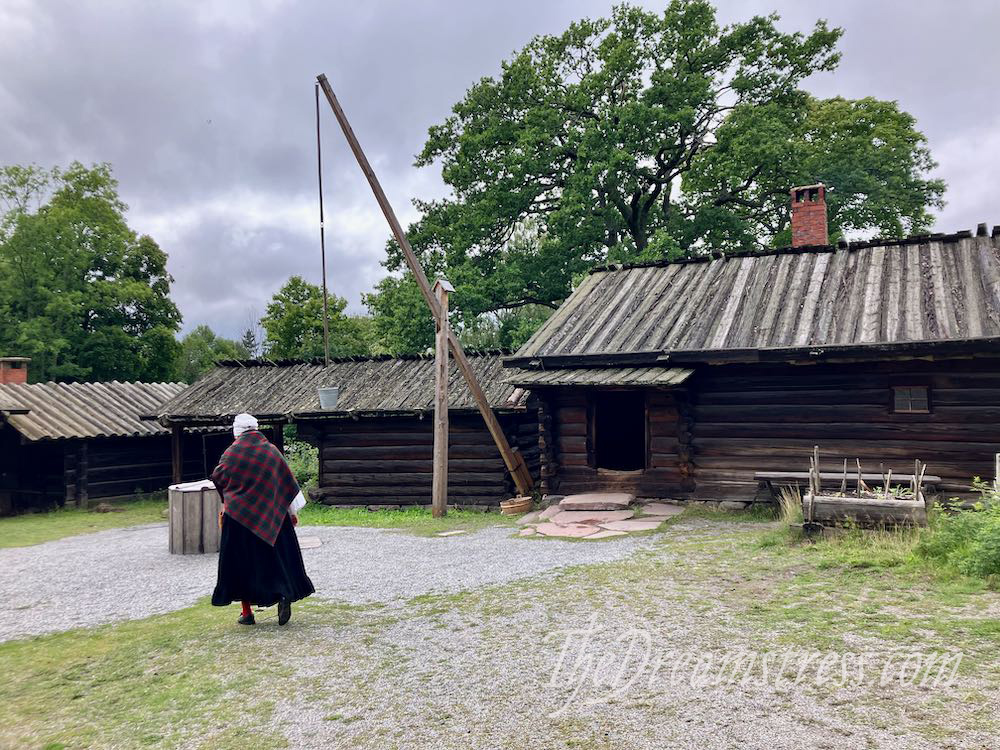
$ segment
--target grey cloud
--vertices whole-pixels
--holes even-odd
[[[168,253],[186,329],[206,321],[224,335],[238,335],[248,306],[260,308],[291,272],[318,279],[318,230],[316,212],[312,82],[319,71],[328,74],[401,219],[412,219],[411,198],[439,196],[445,190],[433,169],[415,170],[411,164],[431,124],[441,121],[472,81],[498,72],[500,62],[536,34],[557,32],[575,18],[606,14],[612,2],[326,2],[247,1],[155,3],[47,2],[0,2],[0,67],[0,163],[64,164],[73,159],[112,162],[135,227],[151,233]],[[777,9],[786,28],[807,30],[820,13],[847,30],[838,72],[816,76],[808,84],[817,94],[893,98],[917,117],[951,187],[937,228],[948,232],[1000,217],[992,197],[1000,154],[1000,101],[995,95],[992,33],[1000,22],[1000,7],[994,2],[843,2],[819,6],[787,0],[718,3],[724,22]],[[328,245],[332,287],[360,312],[360,295],[380,278],[387,228],[331,117],[324,111]]]

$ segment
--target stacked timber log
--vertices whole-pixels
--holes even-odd
[[[918,460],[914,461],[913,474],[908,476],[908,486],[892,485],[892,469],[886,470],[881,466],[882,486],[870,487],[864,480],[860,459],[855,459],[856,469],[856,481],[853,491],[848,491],[848,463],[845,458],[840,492],[824,494],[822,490],[818,445],[810,458],[809,489],[803,500],[803,519],[806,527],[813,526],[855,525],[861,527],[925,526],[927,522],[927,507],[922,485],[927,465]]]
[[[370,504],[423,505],[430,500],[433,468],[433,432],[430,420],[412,416],[393,418],[366,418],[318,421],[313,427],[320,450],[319,487],[311,492],[314,499],[330,505],[366,505]],[[514,484],[494,441],[477,414],[453,414],[449,426],[448,467],[449,504],[456,506],[499,506],[500,500],[514,495]],[[536,414],[502,415],[501,421],[512,445],[524,448],[523,459],[537,473],[538,459]]]

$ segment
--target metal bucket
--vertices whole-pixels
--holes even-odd
[[[333,386],[331,387],[319,387],[318,392],[321,410],[332,410],[336,409],[339,397],[340,386]]]

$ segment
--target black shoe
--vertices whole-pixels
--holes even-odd
[[[287,624],[291,617],[291,603],[287,600],[283,599],[278,602],[278,624],[282,626]]]
[[[238,624],[243,625],[255,625],[255,616],[251,613],[247,615],[241,615],[238,620]]]

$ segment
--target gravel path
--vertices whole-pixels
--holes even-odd
[[[775,582],[795,572],[783,569],[776,573],[752,544],[761,526],[697,522],[675,524],[657,535],[651,554],[636,554],[606,566],[574,569],[510,586],[471,591],[459,601],[417,601],[392,610],[295,623],[294,643],[277,627],[257,629],[252,641],[275,661],[295,669],[284,692],[267,685],[266,699],[279,695],[271,726],[295,750],[327,747],[388,750],[533,750],[571,747],[598,750],[981,750],[999,747],[994,729],[968,729],[971,711],[990,712],[1000,695],[991,671],[969,673],[951,687],[928,688],[870,679],[841,686],[807,679],[795,685],[801,658],[784,670],[782,680],[708,681],[715,674],[725,675],[723,658],[737,653],[783,653],[788,646],[783,628],[747,617],[758,602],[770,599]],[[882,641],[873,635],[862,646],[877,658],[896,649],[911,650],[903,641]],[[837,653],[837,647],[808,639],[796,646],[806,653]],[[704,659],[701,683],[686,656]],[[932,650],[952,641],[947,633],[941,642],[920,641]],[[911,604],[911,615],[924,610],[918,598]],[[825,631],[836,644],[837,627]]]
[[[165,523],[81,535],[29,547],[0,549],[0,602],[0,641],[117,621],[142,618],[187,607],[211,593],[215,580],[217,555],[185,556],[168,554]],[[434,592],[450,592],[529,577],[569,565],[617,560],[650,543],[648,538],[625,538],[589,543],[515,538],[510,527],[498,527],[451,537],[420,537],[392,530],[337,527],[301,527],[300,536],[320,537],[322,545],[302,552],[319,597],[350,603],[388,602]]]

